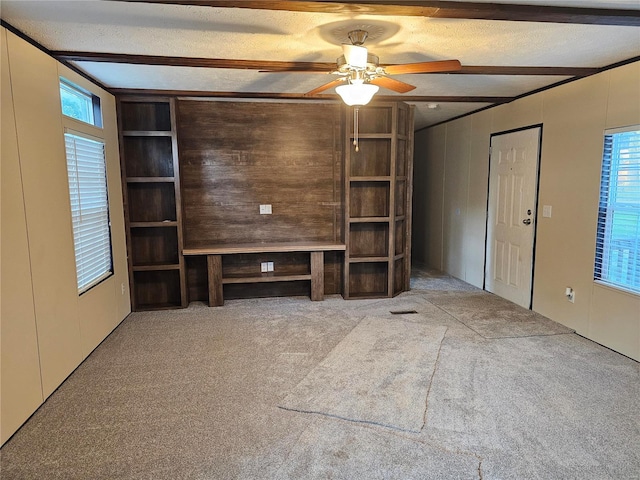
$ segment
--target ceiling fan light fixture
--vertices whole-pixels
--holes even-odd
[[[354,68],[365,69],[367,66],[367,59],[368,55],[367,48],[362,46],[356,45],[343,44],[343,53],[346,60],[347,64]]]
[[[336,93],[338,93],[346,105],[351,106],[362,106],[368,104],[379,89],[379,87],[375,85],[364,83],[359,84],[349,84],[336,87]]]

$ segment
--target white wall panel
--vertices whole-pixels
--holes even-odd
[[[17,137],[13,105],[6,33],[2,28],[0,42],[1,76],[0,81],[2,110],[1,125],[1,168],[0,172],[1,188],[1,214],[0,241],[1,245],[0,316],[1,345],[0,350],[0,444],[6,441],[43,401],[30,264],[27,230]]]

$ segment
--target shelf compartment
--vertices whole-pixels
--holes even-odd
[[[274,275],[270,273],[257,277],[230,277],[221,279],[223,284],[236,284],[259,283],[281,282],[298,281],[304,281],[311,280],[311,274],[297,275]]]
[[[173,221],[177,221],[176,211],[175,188],[173,183],[131,183],[127,185],[128,191],[129,220],[133,223],[140,222],[162,222],[166,220]]]
[[[404,291],[405,291],[404,285],[405,283],[405,258],[394,260],[394,289],[393,294],[394,296]]]
[[[349,285],[349,297],[370,297],[374,296],[381,297],[388,296],[387,290],[388,288],[388,262],[368,262],[350,264]]]
[[[405,253],[406,238],[406,234],[405,221],[403,220],[397,220],[395,223],[395,255],[400,255]]]
[[[124,101],[121,104],[121,119],[122,123],[121,128],[124,131],[171,131],[171,121],[170,104],[167,102],[146,102]]]
[[[406,140],[400,139],[397,140],[396,171],[396,177],[406,177],[407,173],[407,159],[406,152],[407,144]]]
[[[137,136],[123,136],[123,148],[126,161],[125,172],[127,177],[174,177],[172,146],[172,138],[169,136],[155,137]]]
[[[350,168],[350,176],[388,176],[392,173],[390,172],[391,146],[391,139],[367,138],[361,138],[359,141],[359,152],[351,151]]]
[[[351,259],[359,257],[385,257],[388,255],[389,243],[389,223],[354,223],[349,226],[350,232],[349,241],[350,257]]]
[[[407,108],[398,108],[398,130],[397,128],[398,133],[406,135],[408,131],[408,116],[409,112]]]
[[[406,200],[406,180],[397,180],[395,187],[395,216],[405,216]]]
[[[389,198],[390,186],[389,182],[356,182],[351,185],[349,196],[349,207],[350,217],[354,218],[361,217],[388,217],[390,213],[389,210]]]
[[[248,284],[223,284],[224,300],[251,298],[271,297],[294,296],[302,296],[309,297],[311,294],[311,282],[307,280],[303,281],[282,281],[264,282]]]
[[[360,108],[358,119],[359,127],[359,132],[362,134],[390,134],[392,131],[392,117],[393,107],[389,106],[375,106],[370,105]],[[353,133],[353,120],[349,123],[350,132]]]
[[[306,252],[300,252],[272,253],[267,252],[263,253],[251,253],[245,254],[223,255],[222,260],[222,279],[249,278],[264,278],[278,276],[291,276],[310,275],[311,271],[310,262],[310,255]],[[273,262],[275,271],[266,273],[261,272],[261,262]]]
[[[133,272],[134,282],[135,310],[149,310],[156,309],[177,308],[181,306],[180,272],[177,268],[170,270],[146,270]]]
[[[174,265],[179,263],[178,233],[176,227],[170,228],[143,227],[131,229],[130,234],[131,252],[132,264],[134,268],[143,266]]]

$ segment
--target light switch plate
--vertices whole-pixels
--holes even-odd
[[[544,205],[543,208],[543,217],[547,218],[551,218],[552,214],[552,206],[550,205]]]
[[[274,270],[274,262],[267,262],[267,272],[273,272]]]
[[[261,272],[263,273],[268,272],[268,262],[261,262]]]
[[[260,214],[272,214],[272,205],[270,204],[263,204],[265,205],[260,205]]]

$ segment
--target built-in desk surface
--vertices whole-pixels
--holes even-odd
[[[322,242],[280,242],[276,243],[254,243],[223,245],[215,245],[183,248],[183,255],[216,255],[239,254],[262,253],[295,252],[343,251],[347,248],[344,243]]]
[[[342,251],[346,249],[345,244],[332,242],[279,242],[277,243],[254,243],[227,245],[214,245],[183,248],[183,255],[187,256],[206,255],[207,259],[209,302],[209,306],[220,306],[224,304],[223,291],[223,284],[251,283],[311,280],[311,300],[318,301],[324,299],[324,251]],[[259,276],[224,278],[222,272],[222,256],[239,254],[276,253],[286,253],[289,252],[308,252],[310,256],[310,273],[302,275],[279,275],[272,272],[263,274]]]

